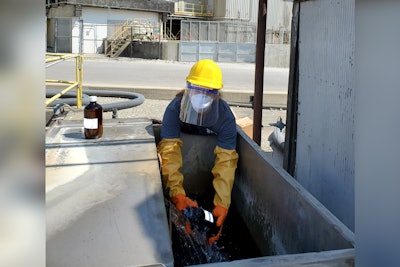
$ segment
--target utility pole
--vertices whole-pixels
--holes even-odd
[[[258,16],[257,35],[255,67],[255,83],[254,96],[253,109],[254,113],[253,118],[253,139],[259,146],[261,143],[261,133],[262,117],[263,95],[264,72],[265,46],[266,20],[267,18],[267,0],[259,0]]]

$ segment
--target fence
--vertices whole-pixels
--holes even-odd
[[[257,25],[253,23],[224,21],[200,21],[189,20],[181,22],[181,41],[206,41],[228,43],[256,43],[257,31]],[[270,28],[266,30],[266,43],[273,44],[289,44],[290,40],[290,30],[282,27],[278,29]]]
[[[257,32],[257,26],[253,23],[225,21],[193,21],[189,20],[181,22],[181,36],[179,46],[179,55],[178,57],[180,61],[196,61],[200,59],[208,58],[220,62],[236,62],[255,63]],[[271,54],[278,52],[278,59],[274,59],[273,62],[284,62],[279,64],[279,67],[286,67],[288,60],[288,51],[279,52],[274,45],[278,44],[286,48],[290,41],[290,30],[281,27],[280,29],[268,29],[266,33],[266,44],[269,48]],[[270,56],[266,53],[266,57]]]
[[[46,64],[49,63],[46,68],[50,66],[72,58],[75,58],[76,63],[76,67],[75,71],[76,75],[76,81],[52,80],[48,79],[45,83],[60,84],[65,84],[69,85],[69,86],[45,101],[46,107],[57,99],[65,94],[69,91],[75,88],[77,89],[76,98],[76,104],[77,108],[82,108],[82,90],[83,68],[83,56],[74,54],[64,54],[50,53],[46,53],[46,58],[45,60]]]

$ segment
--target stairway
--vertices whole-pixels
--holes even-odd
[[[114,58],[119,56],[129,45],[133,40],[139,40],[152,39],[148,36],[152,34],[153,27],[150,24],[148,20],[142,19],[127,19],[123,24],[118,25],[113,35],[109,38],[107,38],[105,45],[105,52],[106,56]]]

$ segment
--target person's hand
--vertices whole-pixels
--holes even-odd
[[[174,203],[177,209],[181,211],[186,209],[190,207],[198,207],[198,203],[192,200],[188,197],[182,194],[177,194],[173,199],[173,203]]]
[[[217,218],[216,225],[216,226],[220,227],[220,229],[217,234],[217,235],[214,236],[209,238],[208,243],[209,241],[209,245],[211,245],[216,241],[218,240],[222,231],[222,227],[228,213],[228,209],[222,206],[217,205],[212,212],[213,216]]]
[[[176,227],[177,230],[193,236],[193,232],[191,228],[191,224],[189,219],[184,215],[185,211],[189,210],[189,207],[182,210],[183,209],[178,209],[178,205],[181,208],[186,205],[188,201],[191,205],[197,205],[197,203],[189,198],[182,194],[180,194],[173,198],[172,202],[175,203],[170,205],[170,209],[174,211],[170,212],[171,216],[171,220]]]

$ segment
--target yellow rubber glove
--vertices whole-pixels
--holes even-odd
[[[158,151],[160,155],[161,159],[161,168],[162,178],[165,185],[168,190],[169,188],[169,194],[171,199],[174,200],[175,196],[179,194],[186,195],[183,186],[183,181],[184,177],[180,171],[182,167],[182,157],[181,148],[183,144],[182,140],[178,138],[172,139],[163,139],[159,142],[158,147]]]
[[[231,193],[234,181],[236,168],[237,168],[237,162],[239,157],[236,150],[229,150],[216,146],[214,153],[216,156],[215,162],[212,171],[214,177],[213,181],[213,185],[215,190],[214,202],[214,206],[221,206],[228,209],[231,203]]]

